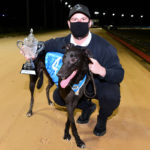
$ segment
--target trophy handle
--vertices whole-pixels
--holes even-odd
[[[25,44],[21,41],[19,39],[17,42],[17,47],[21,50],[23,45]]]
[[[38,43],[38,47],[36,52],[37,56],[45,47],[44,42],[40,41]]]

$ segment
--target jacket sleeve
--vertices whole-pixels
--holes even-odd
[[[44,50],[47,52],[53,51],[55,48],[56,50],[55,46],[54,42],[55,44],[55,40],[54,39],[50,39],[50,40],[45,41],[45,46]]]
[[[66,45],[64,38],[65,39],[64,37],[60,38],[52,39],[45,41],[45,49],[44,47],[45,52],[55,52],[64,53],[64,50],[61,48],[65,45]]]
[[[106,76],[104,78],[100,77],[100,78],[112,83],[119,83],[123,80],[124,76],[124,68],[123,70],[121,63],[120,65],[120,61],[119,58],[117,54],[117,50],[112,46],[107,47],[108,49],[106,50],[103,58],[104,58],[102,66],[104,66],[106,70]]]

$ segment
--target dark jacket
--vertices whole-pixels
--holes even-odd
[[[97,35],[92,33],[92,38],[87,48],[90,52],[92,55],[92,57],[96,59],[102,66],[106,68],[106,75],[104,78],[99,76],[100,75],[95,75],[95,79],[96,79],[112,83],[119,83],[123,80],[124,74],[124,70],[121,65],[118,57],[116,49],[109,43],[104,39]],[[65,37],[55,38],[57,39],[51,39],[47,41],[45,41],[45,50],[46,52],[50,51],[54,51],[62,53],[66,52],[62,48],[62,47],[71,42],[70,41],[71,34],[70,34]]]

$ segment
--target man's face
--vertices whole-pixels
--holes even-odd
[[[70,19],[68,22],[69,29],[70,27],[70,21],[71,23],[78,22],[89,22],[89,28],[91,26],[91,22],[89,18],[85,15],[81,13],[75,13]]]

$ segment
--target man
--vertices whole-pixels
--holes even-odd
[[[94,63],[90,64],[89,67],[94,76],[97,92],[96,99],[98,99],[100,107],[99,114],[97,117],[97,122],[93,132],[97,136],[101,136],[106,133],[106,129],[107,119],[120,104],[120,83],[123,79],[124,75],[124,71],[120,63],[118,58],[116,49],[110,44],[105,40],[99,36],[92,33],[89,30],[93,22],[90,19],[90,15],[89,11],[87,7],[81,4],[77,4],[70,10],[69,15],[68,25],[70,30],[71,30],[71,34],[70,34],[65,37],[58,38],[49,40],[45,42],[45,52],[52,51],[64,53],[63,46],[69,43],[79,46],[83,47],[87,47],[92,55],[91,61]],[[96,109],[96,105],[90,101],[88,101],[84,96],[80,101],[77,107],[82,109],[82,115],[78,118],[77,123],[83,124],[88,123],[90,116],[94,111]],[[63,101],[59,95],[58,89],[55,89],[53,97],[55,102],[60,105],[65,105]]]

